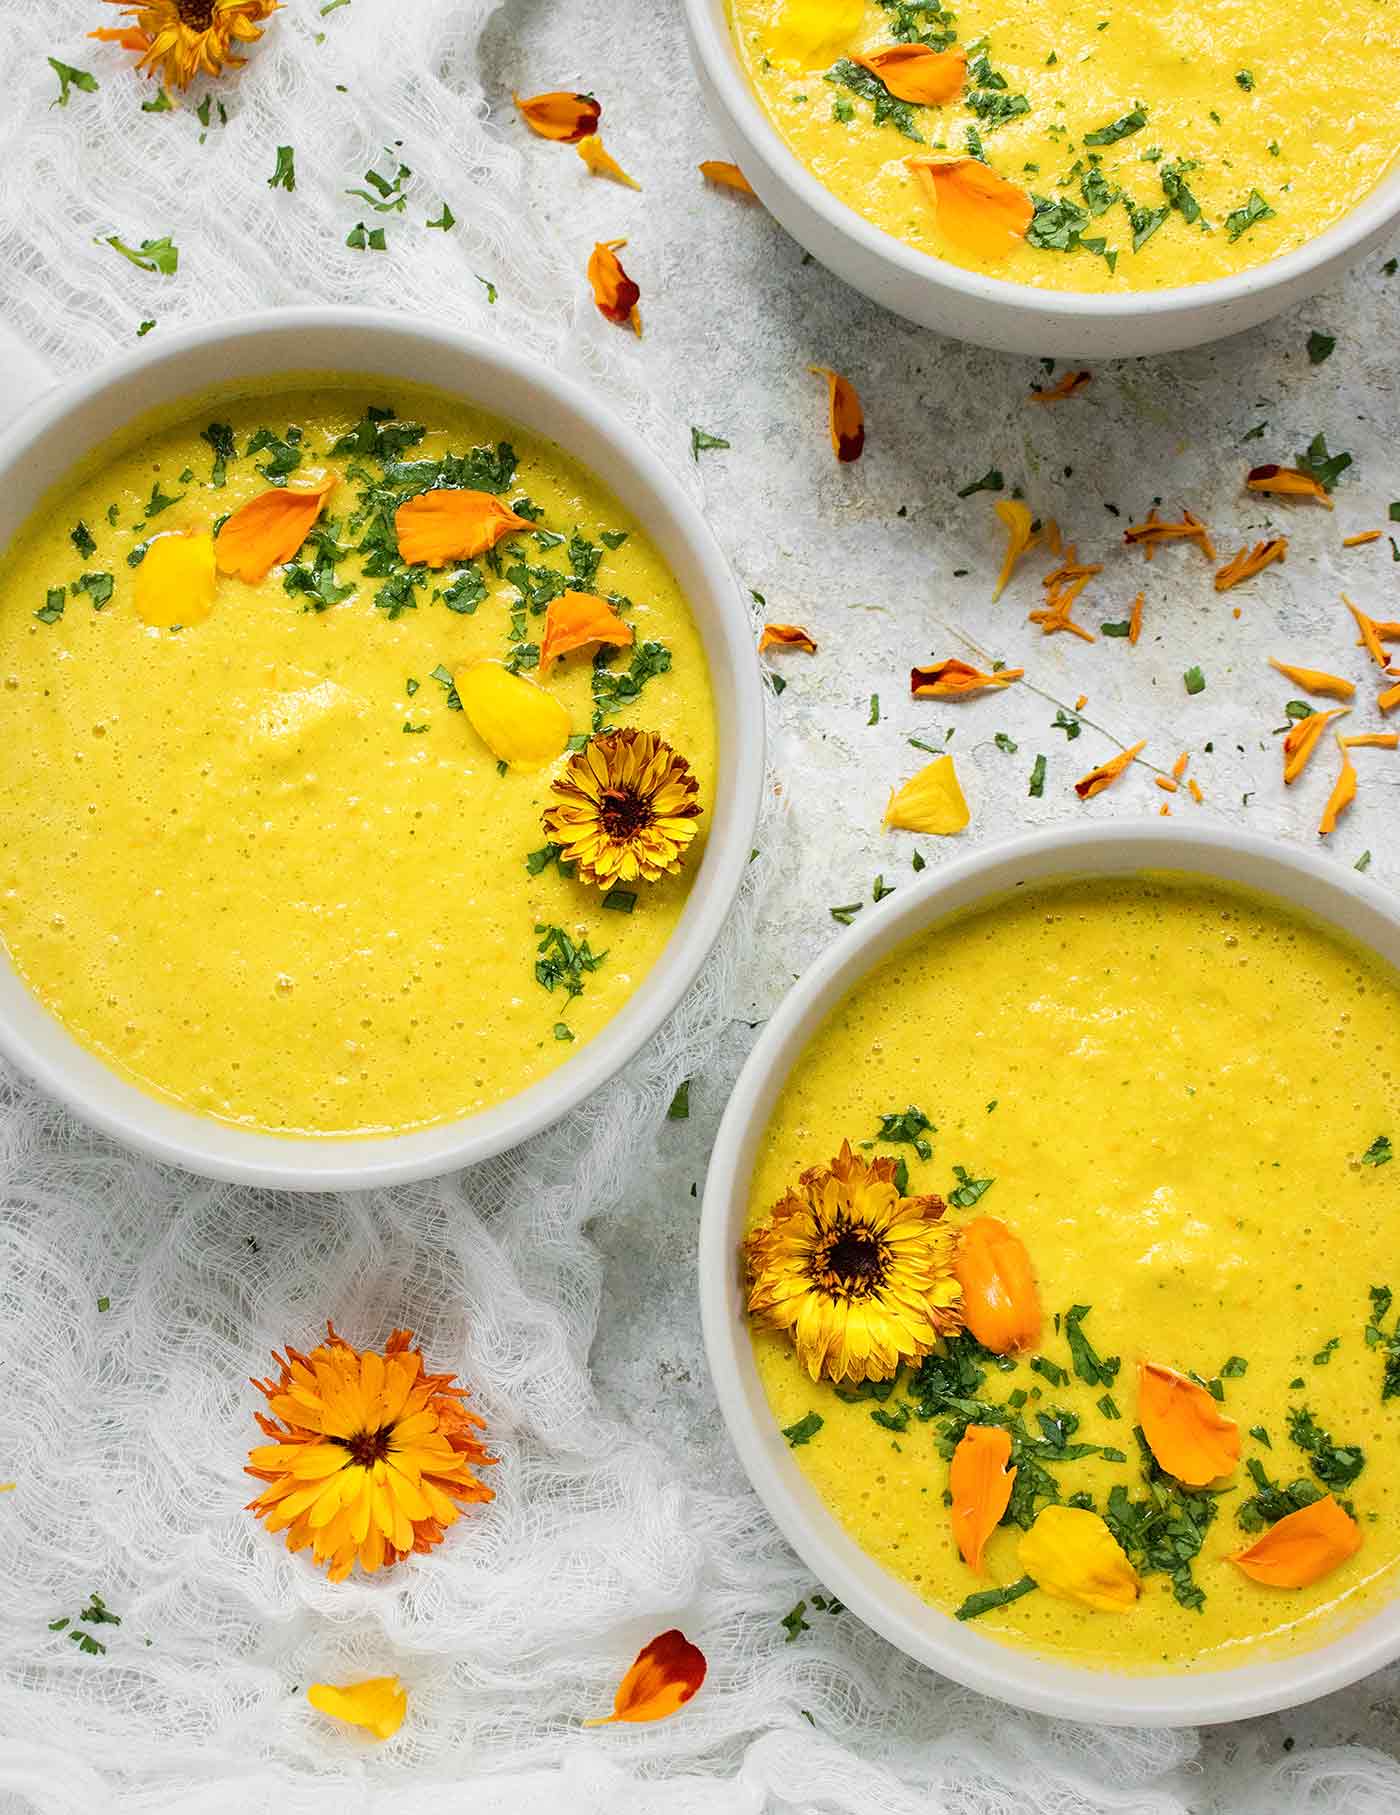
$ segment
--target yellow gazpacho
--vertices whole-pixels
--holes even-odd
[[[1219,0],[1146,6],[1111,0],[966,0],[954,10],[928,0],[729,0],[732,31],[744,68],[773,123],[791,150],[833,194],[867,219],[912,247],[972,270],[1043,288],[1083,291],[1152,290],[1227,276],[1302,245],[1345,214],[1375,187],[1400,150],[1400,34],[1394,0],[1343,0],[1323,13],[1299,0]]]
[[[755,1362],[773,1414],[800,1469],[856,1543],[931,1605],[1005,1642],[1077,1662],[1143,1672],[1222,1667],[1318,1644],[1392,1596],[1400,1579],[1400,1168],[1391,1157],[1400,1052],[1400,975],[1331,931],[1261,896],[1166,874],[1038,887],[948,920],[879,965],[837,1005],[790,1074],[758,1150],[745,1252]]]
[[[679,588],[642,527],[560,448],[436,392],[305,377],[254,395],[227,392],[143,424],[97,454],[41,508],[4,557],[0,635],[0,942],[36,996],[74,1036],[139,1085],[198,1113],[265,1132],[335,1136],[405,1130],[483,1111],[553,1071],[615,1016],[657,961],[684,906],[713,796],[716,733],[703,643]]]

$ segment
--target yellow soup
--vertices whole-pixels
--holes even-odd
[[[701,639],[677,585],[642,528],[560,448],[436,393],[306,379],[299,389],[212,397],[195,413],[153,420],[93,458],[26,526],[0,567],[0,701],[7,757],[0,771],[0,938],[33,991],[73,1035],[138,1084],[197,1112],[259,1130],[324,1136],[402,1130],[482,1111],[553,1071],[616,1014],[659,958],[680,913],[702,848],[716,769],[712,705]],[[680,873],[608,893],[560,870],[540,821],[569,750],[536,767],[500,764],[461,708],[454,681],[479,658],[511,664],[562,704],[576,746],[602,727],[635,726],[660,735],[691,763],[704,812]],[[157,629],[137,616],[141,549],[166,532],[206,531],[278,482],[297,490],[317,475],[336,479],[320,521],[297,555],[254,582],[220,573],[207,617]],[[395,544],[396,505],[432,484],[499,494],[526,522],[478,559],[407,567]],[[537,670],[544,610],[567,587],[606,596],[635,634],[631,647],[584,646]]]
[[[1247,893],[1169,877],[1080,882],[1025,892],[939,926],[879,966],[839,1004],[793,1070],[761,1144],[750,1209],[756,1227],[806,1168],[828,1164],[843,1142],[906,1162],[909,1193],[941,1192],[956,1230],[985,1215],[1005,1223],[1030,1251],[1044,1319],[1035,1349],[999,1359],[961,1335],[887,1386],[814,1384],[785,1332],[756,1332],[753,1352],[771,1408],[803,1472],[856,1543],[939,1611],[975,1618],[978,1632],[1066,1659],[1141,1671],[1223,1666],[1319,1643],[1393,1594],[1400,1551],[1400,1396],[1400,1344],[1400,1166],[1390,1162],[1400,1050],[1400,976],[1326,930]],[[1023,1531],[1047,1504],[1072,1501],[1107,1515],[1141,1577],[1141,1597],[1123,1611],[1101,1611],[1026,1585]],[[1240,1436],[1239,1465],[1201,1491],[1188,1491],[1146,1462],[1136,1434],[1142,1361],[1198,1375]],[[1230,1561],[1293,1507],[1329,1492],[1350,1507],[1360,1531],[1359,1551],[1310,1586],[1264,1587]],[[963,1561],[949,1528],[949,1455],[968,1421],[1011,1429],[1018,1487],[975,1575]],[[1026,1592],[998,1606],[994,1591],[1020,1582]]]
[[[1297,248],[1342,217],[1376,185],[1400,147],[1400,24],[1393,0],[1342,0],[1322,11],[1302,0],[1240,0],[1136,6],[1105,0],[967,0],[952,12],[899,0],[730,0],[732,28],[743,64],[764,106],[791,150],[838,199],[912,247],[971,269],[1040,287],[1081,291],[1150,290],[1223,277]],[[1015,188],[1025,212],[989,252],[925,195],[906,158],[950,159],[971,154]],[[882,63],[879,53],[903,42],[966,61],[965,75],[948,102],[926,105],[899,99],[859,58],[871,57],[893,85],[911,93],[911,66]]]

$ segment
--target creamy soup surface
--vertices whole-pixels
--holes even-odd
[[[1400,21],[1395,0],[1345,0],[1321,10],[1303,0],[1173,0],[1149,7],[1112,0],[967,0],[953,8],[884,0],[728,0],[733,36],[748,77],[782,138],[825,187],[867,219],[912,247],[968,268],[1039,287],[1080,291],[1151,290],[1227,276],[1301,246],[1347,213],[1374,188],[1400,151]],[[1036,214],[1028,232],[990,258],[949,236],[905,163],[911,155],[944,158],[971,154],[1032,200]],[[968,74],[955,98],[938,105],[900,101],[855,60],[903,43],[965,53]],[[832,28],[815,43],[818,15]]]
[[[713,711],[701,638],[676,583],[641,525],[560,448],[443,395],[372,381],[350,387],[309,375],[294,388],[213,397],[94,455],[25,528],[0,565],[0,939],[36,995],[78,1039],[145,1088],[203,1114],[258,1130],[327,1136],[404,1130],[485,1110],[553,1071],[616,1015],[663,952],[701,857],[716,768]],[[460,709],[452,678],[477,657],[514,662],[532,679],[545,602],[569,580],[611,598],[636,635],[633,648],[566,653],[541,680],[567,709],[577,743],[600,726],[654,731],[689,760],[705,811],[682,870],[612,901],[552,863],[540,816],[569,752],[538,769],[500,766]],[[151,629],[132,609],[141,546],[164,531],[207,530],[279,479],[295,488],[317,473],[337,476],[315,538],[256,584],[222,573],[208,618],[183,628]],[[449,453],[471,458],[468,483],[496,493],[533,523],[479,558],[403,577],[365,545],[373,527],[366,497],[399,462],[441,461]],[[547,991],[535,970],[550,927],[602,961],[576,969],[578,995],[546,960]],[[614,686],[646,649],[639,687]]]
[[[1228,1665],[1320,1644],[1394,1594],[1400,1553],[1400,1396],[1382,1397],[1396,1315],[1371,1289],[1400,1289],[1400,1167],[1389,1159],[1400,1065],[1400,977],[1370,955],[1260,896],[1168,876],[1034,888],[939,926],[880,965],[841,1002],[793,1069],[759,1148],[749,1222],[757,1226],[804,1169],[828,1163],[843,1141],[906,1161],[909,1193],[941,1192],[953,1224],[998,1217],[1026,1243],[1045,1316],[1036,1352],[979,1360],[960,1390],[1019,1412],[1056,1496],[1103,1510],[1119,1484],[1140,1504],[1148,1493],[1145,1457],[1134,1434],[1139,1361],[1197,1374],[1240,1428],[1240,1465],[1221,1483],[1186,1575],[1143,1570],[1140,1598],[1123,1612],[1085,1608],[1036,1590],[975,1616],[975,1629],[1010,1644],[1081,1662],[1148,1672]],[[950,1531],[947,1405],[920,1395],[918,1367],[875,1391],[812,1383],[785,1332],[754,1331],[754,1355],[775,1421],[789,1434],[793,1459],[855,1542],[943,1614],[1023,1577],[1015,1501],[990,1539],[981,1576],[964,1564]],[[1334,1488],[1361,1527],[1358,1553],[1310,1587],[1264,1587],[1226,1559],[1258,1536],[1256,1463],[1271,1483],[1322,1492],[1317,1465],[1350,1478]],[[1064,1319],[1074,1306],[1096,1357],[1119,1363],[1111,1383],[1081,1379]],[[902,1127],[926,1145],[875,1140],[884,1117],[920,1112]],[[1053,1458],[1055,1442],[1095,1449],[1069,1462]],[[1305,1447],[1319,1427],[1330,1449]]]

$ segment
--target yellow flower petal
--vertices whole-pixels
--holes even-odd
[[[884,818],[886,828],[951,836],[964,829],[970,821],[970,812],[957,777],[952,756],[940,755],[891,795]]]
[[[1136,1571],[1102,1517],[1087,1509],[1051,1504],[1043,1508],[1018,1545],[1021,1566],[1043,1591],[1055,1598],[1103,1611],[1118,1612],[1133,1606],[1141,1590]]]
[[[582,160],[593,174],[606,177],[635,190],[640,190],[641,185],[627,173],[605,148],[599,135],[594,133],[578,141],[576,148]]]
[[[863,0],[785,0],[771,40],[773,53],[781,60],[797,62],[803,69],[825,67],[844,51],[863,23],[865,9]]]
[[[994,601],[999,598],[1021,558],[1032,547],[1034,539],[1032,512],[1022,500],[1008,499],[996,501],[994,508],[1006,528],[1008,539],[1006,553],[993,595]]]
[[[498,759],[525,767],[538,767],[555,759],[565,750],[571,731],[570,715],[561,703],[534,682],[512,672],[498,661],[482,659],[457,672],[454,679],[464,712],[477,734]]]
[[[199,624],[206,619],[212,610],[216,584],[215,550],[212,536],[203,532],[169,532],[153,538],[136,572],[134,592],[135,611],[145,624],[161,628]]]
[[[387,1740],[399,1730],[406,1712],[407,1694],[397,1677],[378,1677],[343,1686],[314,1683],[307,1688],[307,1699],[318,1711],[341,1721],[366,1728],[379,1740]]]

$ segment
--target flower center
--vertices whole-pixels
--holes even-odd
[[[181,23],[191,30],[202,32],[210,30],[213,24],[216,0],[176,0],[176,9]]]
[[[604,830],[610,838],[621,841],[633,838],[651,824],[654,816],[650,804],[631,789],[611,788],[604,791],[601,802],[600,821]]]
[[[881,1291],[887,1282],[890,1258],[886,1243],[865,1224],[840,1222],[814,1253],[812,1273],[815,1283],[830,1296],[849,1300],[871,1296]]]
[[[332,1439],[348,1450],[352,1461],[357,1467],[368,1468],[375,1463],[386,1459],[389,1453],[394,1426],[385,1426],[375,1430],[362,1430],[347,1438]]]

